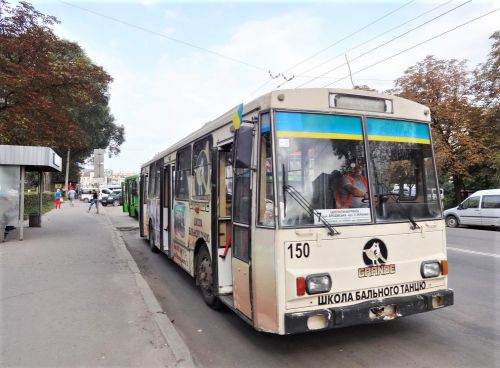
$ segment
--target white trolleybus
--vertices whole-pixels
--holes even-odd
[[[296,89],[274,91],[226,113],[154,157],[141,167],[140,222],[141,236],[148,238],[151,250],[163,252],[196,279],[205,302],[214,309],[225,304],[256,329],[279,334],[289,334],[391,320],[400,317],[442,308],[453,304],[453,291],[447,288],[448,269],[444,223],[439,199],[427,193],[439,192],[429,125],[431,112],[425,106],[396,96],[358,90],[322,89]]]

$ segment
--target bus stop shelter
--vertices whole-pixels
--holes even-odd
[[[61,172],[62,160],[50,147],[30,146],[0,145],[0,241],[4,241],[5,231],[8,226],[17,226],[19,229],[19,240],[23,240],[25,176],[26,172],[39,172],[39,204],[38,213],[40,224],[42,212],[43,172]]]

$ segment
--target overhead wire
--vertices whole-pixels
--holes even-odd
[[[153,30],[116,18],[81,6],[61,0],[58,0],[59,2],[71,7],[84,11],[129,27],[148,33],[164,38],[169,40],[198,50],[203,51],[218,57],[261,71],[270,72],[269,70],[263,67],[249,63],[245,61],[234,58],[223,54],[197,45],[190,42],[175,38]]]
[[[396,36],[389,40],[384,42],[373,48],[349,60],[351,62],[360,58],[398,39],[426,25],[463,6],[472,1],[473,0],[468,0],[451,9],[446,11],[431,19],[425,22],[420,24],[413,28],[407,31]],[[304,86],[312,82],[320,77],[324,76],[348,64],[345,62],[333,68],[328,70],[325,72],[295,87],[295,88],[299,88]]]
[[[424,44],[442,36],[471,23],[492,14],[500,9],[500,8],[496,8],[496,9],[481,15],[466,22],[445,31],[437,35],[425,40],[399,52],[392,55],[388,57],[378,61],[357,71],[338,79],[335,81],[322,86],[323,89],[337,83],[342,80],[346,79],[350,77],[350,75],[354,75],[366,70],[402,54]]]
[[[412,0],[387,13],[366,25],[335,42],[324,48],[318,51],[312,55],[306,58],[285,70],[284,73],[285,73],[293,69],[307,61],[313,58],[334,46],[347,39],[355,35],[376,23],[384,19],[398,11],[416,1]]]
[[[353,32],[339,40],[338,40],[326,47],[316,52],[311,56],[304,59],[290,67],[286,69],[283,73],[286,73],[291,70],[309,60],[325,51],[343,41],[353,36],[371,26],[391,15],[414,2],[416,0],[412,0],[385,14],[366,25]],[[245,97],[245,100],[270,83],[274,79],[269,79],[262,84]]]
[[[406,25],[407,24],[412,22],[417,19],[430,13],[454,1],[455,0],[450,0],[438,5],[433,8],[422,13],[413,18],[401,23],[394,27],[375,36],[340,53],[332,58],[326,60],[318,64],[299,73],[295,74],[295,78],[314,78],[314,76],[307,76],[302,73],[307,73],[322,66],[327,63],[335,59],[345,55],[345,54],[358,48],[373,41],[378,38]]]

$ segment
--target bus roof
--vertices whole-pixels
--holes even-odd
[[[333,108],[329,106],[329,95],[333,94],[352,95],[381,98],[391,100],[395,112],[390,114],[386,113],[367,112],[366,115],[406,119],[411,116],[416,120],[424,122],[430,122],[430,111],[426,106],[394,95],[365,90],[343,89],[315,88],[305,88],[303,89],[293,89],[275,90],[263,95],[244,105],[243,112],[243,117],[256,111],[273,108],[287,110],[312,111],[325,111],[329,109],[336,112],[350,114],[359,114],[359,111],[354,110]],[[153,158],[141,165],[141,169],[194,141],[222,127],[231,125],[233,114],[238,110],[239,106],[236,106],[217,118],[206,123],[197,130],[182,139],[168,148],[156,154]]]

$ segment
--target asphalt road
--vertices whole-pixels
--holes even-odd
[[[151,253],[146,241],[138,237],[137,223],[127,219],[118,208],[109,208],[108,213],[113,221],[120,227],[128,248],[164,310],[171,319],[191,350],[195,363],[201,367],[409,367],[500,367],[500,271],[500,232],[480,229],[447,229],[450,269],[449,284],[455,291],[455,305],[438,311],[411,316],[383,324],[353,327],[323,332],[290,336],[281,336],[257,332],[229,310],[213,311],[204,304],[193,279],[165,256]]]

